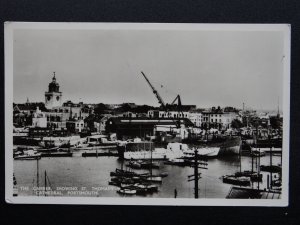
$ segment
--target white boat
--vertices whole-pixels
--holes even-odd
[[[117,192],[121,194],[128,195],[132,195],[136,194],[136,190],[134,189],[130,189],[122,188],[117,191]]]
[[[167,147],[168,148],[155,148],[151,151],[150,149],[145,150],[144,148],[135,150],[136,151],[124,151],[124,159],[129,160],[149,159],[158,160],[179,158],[183,156],[183,150],[188,148],[186,144],[178,143],[169,143]]]
[[[115,146],[115,148],[118,143],[119,142],[115,141],[108,140],[106,135],[97,134],[99,135],[95,135],[89,136],[87,138],[87,142],[89,145],[90,146],[106,146],[104,145],[111,146]]]
[[[220,147],[200,147],[202,148],[197,148],[198,156],[201,156],[209,158],[217,157],[219,153],[220,149]],[[194,158],[195,156],[195,150],[191,149],[189,149],[184,151],[184,158]]]
[[[14,157],[14,159],[18,159],[22,160],[20,159],[26,160],[37,159],[41,158],[41,153],[37,153],[37,151],[32,149],[28,149],[30,150],[25,150],[24,149],[23,154],[18,155]]]
[[[160,176],[150,176],[146,178],[147,181],[156,182],[162,182],[162,177]]]
[[[268,152],[272,151],[273,152],[278,152],[276,153],[281,152],[282,152],[282,148],[277,148],[273,147],[269,148],[271,147],[264,148],[266,147],[262,148],[256,148],[252,147],[251,149],[252,151],[255,150],[259,151],[260,150],[262,152]]]
[[[58,137],[44,137],[42,141],[40,142],[40,146],[45,147],[59,147],[63,145],[66,145],[75,146],[81,143],[83,143],[84,140],[78,135],[74,136]]]

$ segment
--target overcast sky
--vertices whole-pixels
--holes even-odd
[[[241,108],[244,101],[246,106],[258,109],[277,109],[278,97],[282,109],[283,75],[283,33],[274,31],[190,31],[120,30],[14,30],[14,102],[25,103],[27,96],[31,102],[44,101],[44,94],[55,70],[58,83],[63,94],[63,100],[82,101],[88,103],[113,103],[134,102],[138,104],[146,104],[158,106],[157,100],[139,71],[143,71],[159,92],[166,103],[172,102],[176,95],[180,93],[183,104],[195,104],[199,107],[223,106],[232,106]]]

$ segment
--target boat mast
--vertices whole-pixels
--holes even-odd
[[[258,163],[258,172],[257,170],[258,175],[258,179],[260,179],[259,176],[260,178],[260,162],[261,152],[259,147]],[[260,181],[258,180],[258,191],[260,188]]]
[[[38,189],[37,193],[38,197],[39,195],[39,160],[37,157],[37,175],[36,173],[37,179],[37,191]]]
[[[195,154],[194,163],[194,172],[195,176],[194,174],[195,182],[194,184],[195,188],[194,186],[195,195],[195,199],[198,199],[199,195],[198,178],[199,180],[198,165],[198,161],[197,163],[198,156],[198,152],[196,148],[194,154]]]
[[[44,176],[45,182],[44,180],[45,185],[44,190],[45,191],[44,195],[46,196],[47,180],[47,177],[46,170],[45,170],[44,174],[45,178]]]
[[[240,166],[239,164],[240,168],[240,174],[242,172],[242,168],[240,167],[242,167],[241,156],[241,151],[239,151],[239,162]]]
[[[271,139],[271,135],[270,132],[268,136],[270,148],[270,189],[272,189],[272,150]]]
[[[150,175],[152,178],[152,150],[151,141],[150,144]]]

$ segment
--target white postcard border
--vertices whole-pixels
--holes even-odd
[[[79,204],[96,205],[100,204],[105,205],[158,205],[181,206],[288,206],[289,180],[289,143],[290,103],[290,58],[291,26],[287,24],[176,24],[172,23],[168,24],[150,23],[52,23],[20,22],[6,22],[5,25],[5,199],[7,203],[20,204]],[[283,61],[284,65],[283,84],[284,88],[283,92],[283,149],[286,149],[282,159],[282,170],[283,183],[282,198],[277,200],[271,199],[240,199],[236,200],[230,199],[189,199],[179,198],[175,199],[161,198],[132,198],[86,197],[13,197],[13,184],[12,180],[13,174],[13,156],[11,151],[13,147],[13,139],[12,135],[13,131],[13,110],[12,106],[13,102],[13,32],[17,29],[78,30],[91,30],[95,29],[112,30],[122,30],[126,29],[131,30],[201,30],[210,31],[214,30],[219,31],[223,30],[230,31],[282,31],[284,34],[284,50]]]

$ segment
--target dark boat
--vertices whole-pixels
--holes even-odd
[[[51,153],[46,152],[48,153],[43,153],[42,152],[41,157],[72,157],[73,155],[73,153],[71,152],[49,152]]]
[[[139,162],[135,161],[130,161],[126,166],[131,168],[134,169],[141,169],[141,164]]]
[[[273,147],[278,148],[282,148],[282,139],[280,138],[276,138],[278,139],[257,139],[257,140],[256,144],[257,148],[268,148]]]
[[[140,161],[132,161],[134,160],[130,161],[127,165],[129,167],[133,169],[150,169],[150,168],[154,169],[158,169],[159,167],[160,166],[156,163],[149,161],[144,161],[138,160]]]
[[[226,175],[222,177],[223,181],[223,183],[231,184],[235,185],[244,186],[250,186],[251,182],[251,181],[249,177],[237,177],[234,175]]]
[[[118,153],[110,152],[84,152],[83,154],[82,152],[82,157],[96,157],[100,156],[98,157],[103,156],[118,156]]]
[[[142,161],[141,163],[140,161],[141,168],[144,169],[158,169],[159,167],[160,166],[156,163],[149,161]]]
[[[149,173],[139,174],[132,171],[129,171],[120,169],[116,169],[115,172],[111,172],[110,175],[110,176],[123,177],[139,177],[144,176],[142,177],[149,176]]]
[[[260,168],[261,171],[269,172],[274,173],[281,173],[282,169],[282,168],[281,166],[271,165],[273,166],[267,165],[269,166],[263,165],[261,165]]]
[[[164,162],[165,165],[172,165],[181,166],[185,166],[187,165],[187,161],[184,159],[178,158],[180,159],[172,159]]]
[[[250,155],[254,157],[261,157],[266,155],[265,152],[266,151],[258,150],[253,150],[252,148]]]
[[[259,174],[256,172],[249,171],[245,170],[247,171],[237,172],[236,171],[235,176],[238,177],[250,177],[250,180],[253,182],[262,182],[262,174]]]

